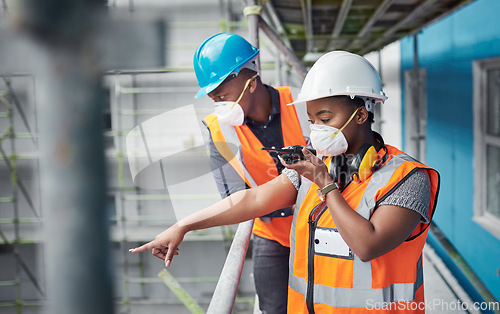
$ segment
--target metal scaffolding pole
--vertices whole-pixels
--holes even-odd
[[[247,6],[244,10],[244,14],[248,19],[249,37],[249,41],[254,47],[259,48],[259,20],[261,9],[261,7],[257,5],[257,0],[247,0]],[[258,54],[257,59],[257,65],[260,70],[260,58]]]
[[[261,16],[262,7],[258,6],[256,0],[249,0],[247,5],[244,10],[244,15],[248,17],[249,31],[249,40],[251,44],[258,48],[259,48],[259,28],[263,31],[285,58],[288,63],[293,67],[302,78],[305,78],[307,73],[307,69],[294,53],[280,38],[274,29],[271,28]],[[260,69],[260,61],[258,64]]]
[[[43,81],[43,92],[41,117],[43,142],[41,153],[43,192],[45,206],[48,212],[46,227],[47,265],[49,296],[52,313],[112,313],[111,268],[110,264],[106,207],[106,174],[101,121],[102,117],[103,98],[98,76],[86,73],[84,65],[68,49],[51,53],[57,58],[48,62]]]
[[[211,301],[206,314],[217,314],[222,313],[227,314],[231,313],[233,308],[238,286],[242,272],[246,254],[249,244],[250,237],[252,233],[253,223],[253,219],[239,224],[238,228],[235,235],[229,252]]]
[[[60,3],[53,1],[56,6],[48,6],[44,10],[33,2],[25,2],[21,13],[27,24],[27,29],[40,39],[37,34],[45,27],[50,28],[55,42],[42,42],[40,69],[38,75],[40,79],[41,137],[41,162],[43,202],[47,212],[45,228],[46,244],[48,307],[47,311],[51,313],[112,313],[112,290],[109,251],[107,217],[105,208],[106,198],[106,177],[101,120],[102,116],[103,98],[100,82],[100,73],[95,69],[89,70],[83,47],[64,38],[63,29],[79,32],[78,27],[85,27],[79,21],[71,18],[79,6],[83,6],[82,15],[90,17],[91,8],[78,1]],[[53,13],[62,10],[69,18],[63,19]],[[35,17],[35,23],[26,22]]]
[[[260,28],[274,44],[277,48],[283,55],[288,63],[293,67],[302,78],[305,78],[307,71],[306,67],[303,64],[296,56],[291,49],[286,46],[276,33],[260,16],[256,16],[258,17],[258,24]]]
[[[252,232],[254,220],[253,219],[239,224],[228,254],[220,277],[208,308],[207,313],[231,313],[233,308],[244,263]],[[245,14],[248,18],[249,24],[249,42],[259,49],[258,28],[260,10],[255,0],[249,0],[248,5],[245,9]],[[260,70],[260,61],[258,65]]]
[[[406,104],[405,109],[406,132],[405,136],[407,153],[419,160],[423,162],[425,161],[425,121],[426,117],[425,112],[426,108],[425,99],[423,95],[423,88],[426,88],[422,81],[422,69],[419,64],[418,49],[418,37],[415,33],[413,37],[414,41],[413,52],[413,68],[406,73],[405,72],[407,83],[405,87],[408,91],[407,96],[405,100]]]
[[[102,110],[104,101],[101,77],[104,70],[121,66],[138,67],[160,65],[164,60],[163,25],[159,23],[139,22],[110,22],[103,13],[105,1],[67,0],[41,1],[23,0],[16,3],[18,7],[14,20],[18,29],[17,33],[5,31],[12,45],[0,45],[0,59],[4,58],[0,67],[4,72],[33,71],[40,83],[38,93],[40,108],[42,201],[47,211],[45,230],[48,305],[47,312],[52,314],[81,313],[113,313],[111,267],[109,255],[108,218],[106,211],[106,174],[102,128]]]
[[[420,121],[422,117],[420,115],[420,83],[420,70],[418,52],[418,38],[417,34],[413,34],[414,44],[413,70],[413,79],[414,79],[412,88],[413,92],[413,104],[415,112],[415,128],[414,132],[415,144],[415,157],[419,159],[419,160],[423,160],[421,154],[421,134]]]

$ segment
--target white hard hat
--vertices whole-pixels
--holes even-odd
[[[296,100],[292,104],[304,102],[332,96],[344,95],[353,97],[357,96],[365,100],[365,105],[369,111],[373,111],[373,105],[376,103],[382,103],[388,98],[383,91],[380,77],[377,71],[369,61],[358,55],[344,51],[333,51],[324,55],[318,59],[306,75],[300,92]]]

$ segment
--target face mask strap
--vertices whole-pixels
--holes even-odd
[[[258,75],[259,74],[255,74],[255,75],[248,79],[245,84],[244,88],[242,92],[238,98],[233,104],[230,108],[231,109],[241,100],[243,96],[245,91],[249,85],[252,79],[256,78]]]
[[[355,111],[350,117],[347,121],[341,128],[330,135],[329,137],[332,138],[334,137],[339,133],[349,124],[356,114],[358,112],[359,108],[359,106]]]

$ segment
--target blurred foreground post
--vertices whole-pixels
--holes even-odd
[[[36,76],[40,123],[40,133],[42,202],[45,212],[45,264],[47,268],[47,313],[55,314],[80,313],[106,314],[113,313],[112,273],[109,253],[108,216],[106,209],[106,172],[102,129],[104,97],[101,81],[104,70],[114,69],[159,66],[164,62],[164,27],[161,23],[134,21],[110,21],[105,14],[104,0],[19,0],[11,24],[15,29],[0,28],[0,73],[5,74],[22,71],[32,73]]]

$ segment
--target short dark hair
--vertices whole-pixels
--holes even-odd
[[[349,96],[342,95],[338,96],[332,96],[337,98],[342,99],[353,108],[353,112],[360,107],[364,107],[365,105],[365,100],[360,97],[356,97],[352,98]],[[374,122],[374,116],[373,112],[368,111],[368,122],[371,124],[375,123]]]
[[[242,75],[246,77],[246,78],[250,78],[256,74],[257,74],[257,72],[253,70],[247,68],[243,68],[242,70],[241,68],[239,75]]]

